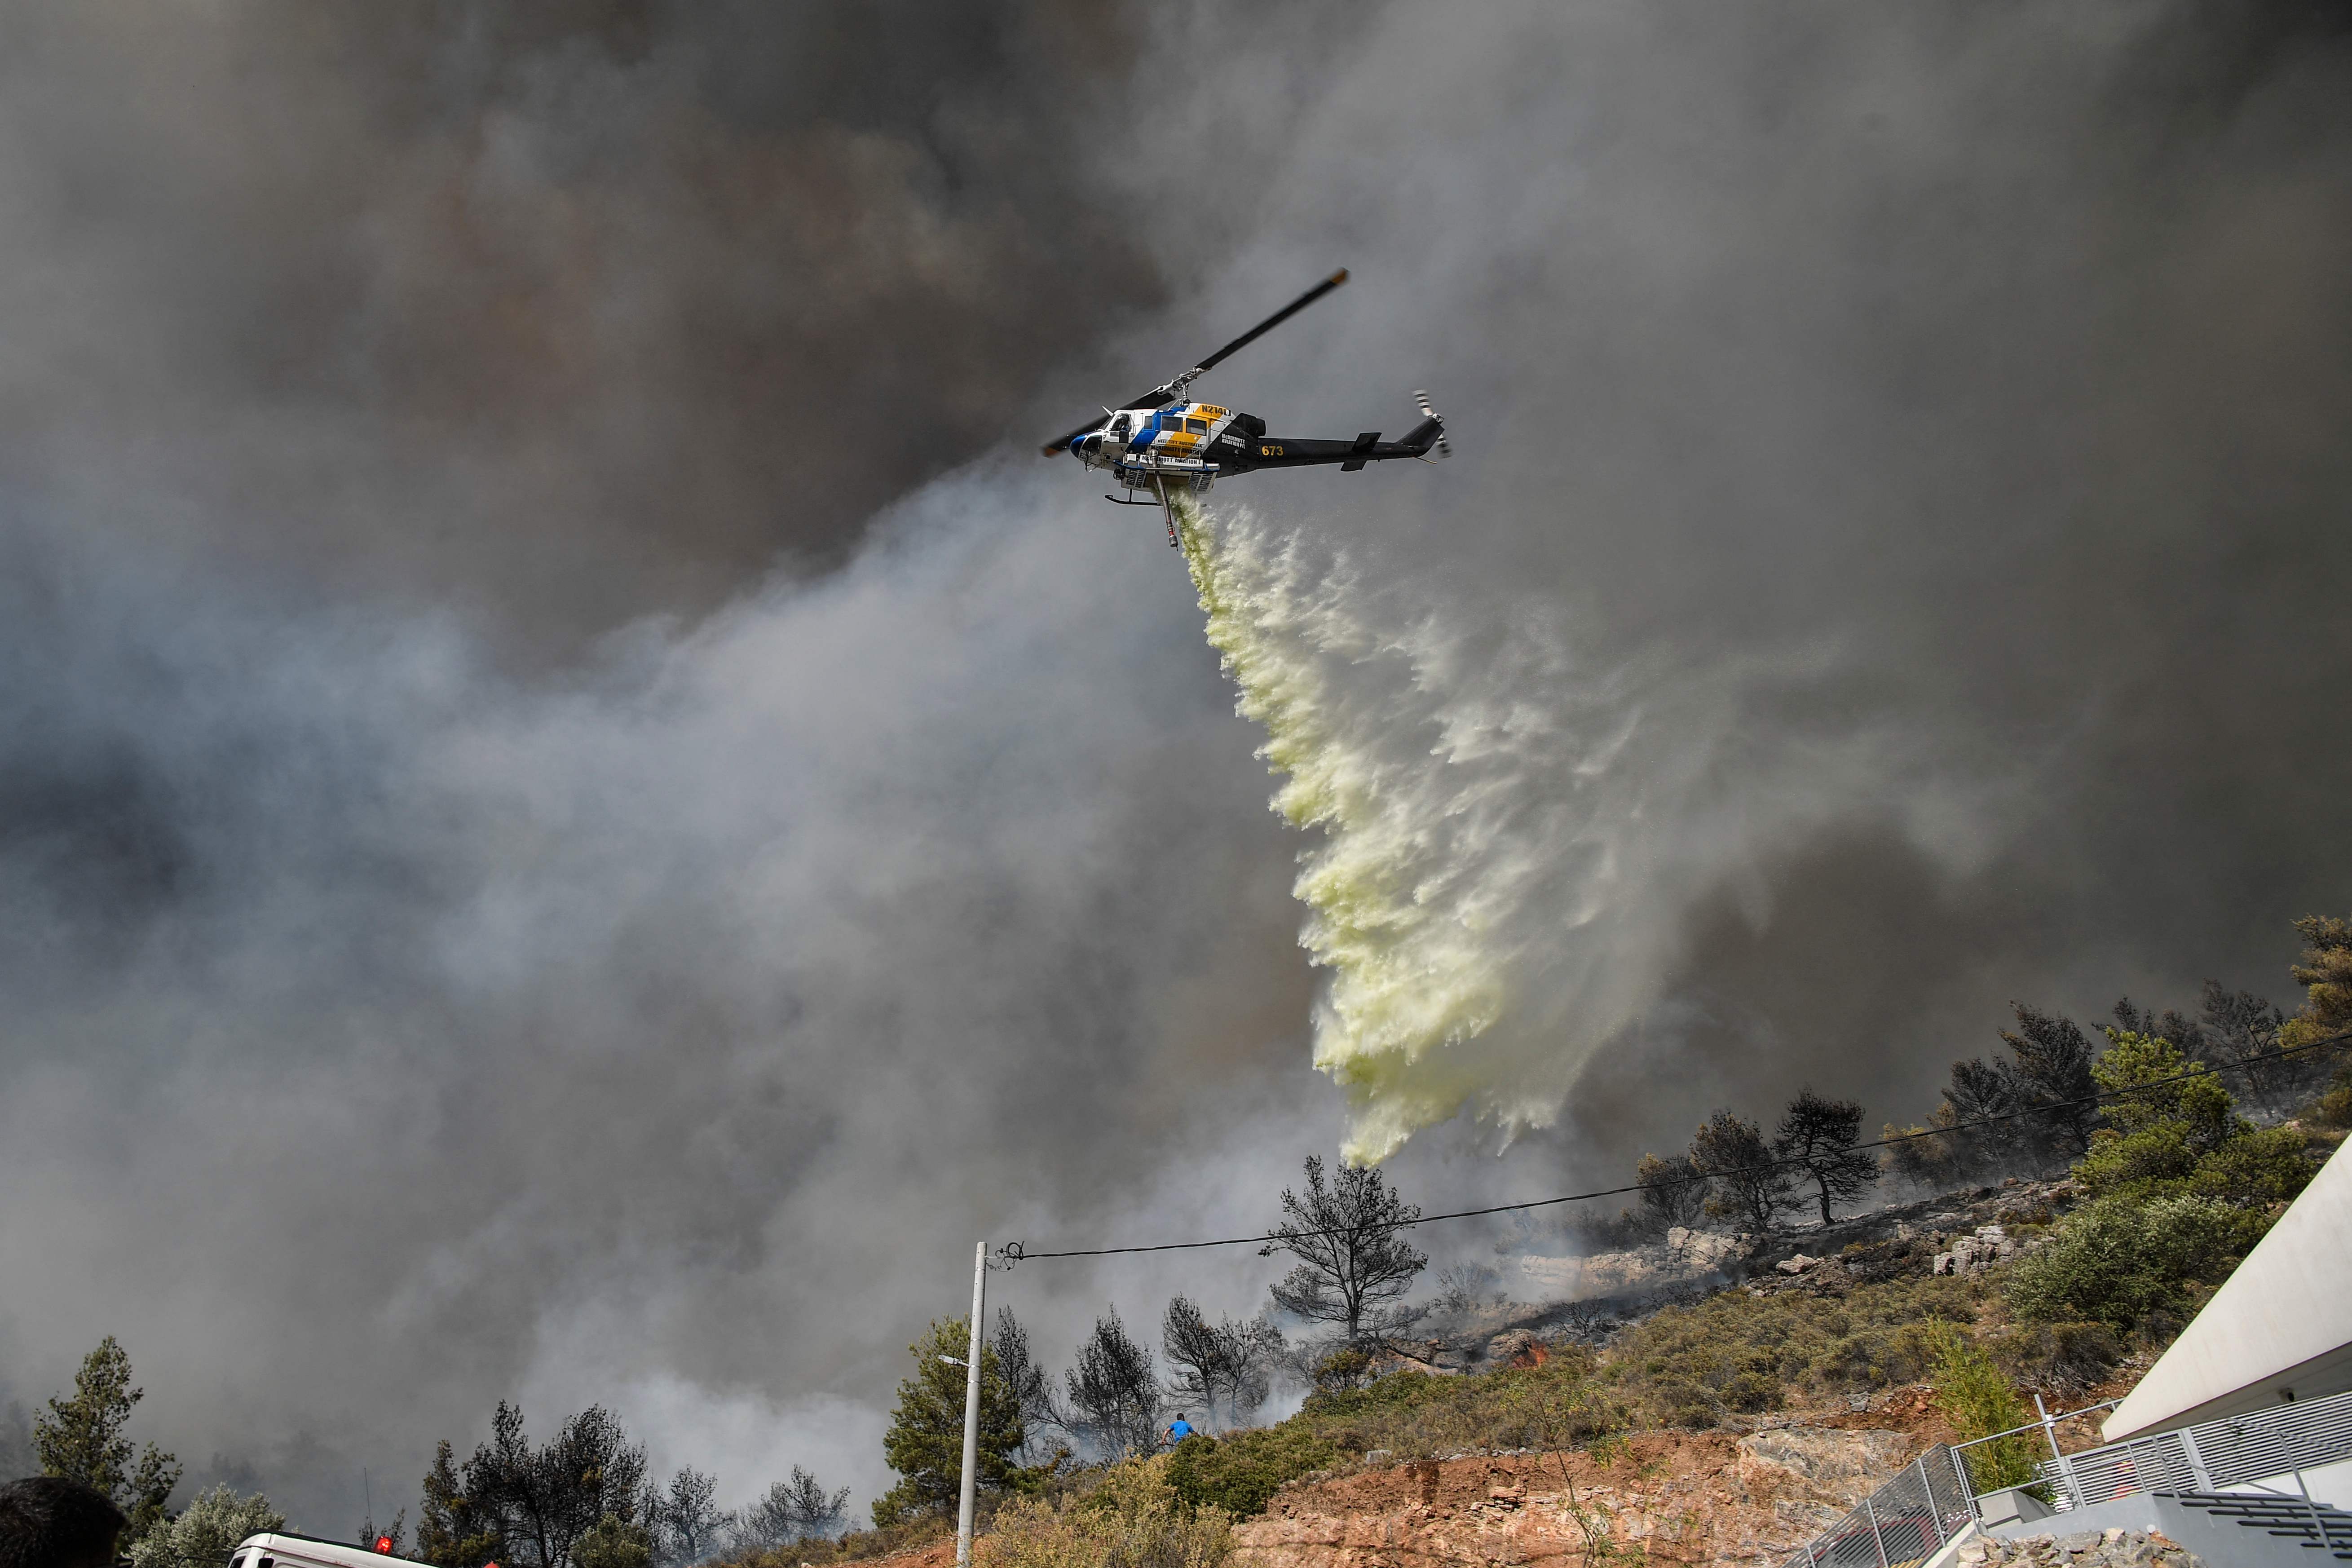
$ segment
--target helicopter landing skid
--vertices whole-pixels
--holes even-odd
[[[1103,499],[1115,504],[1132,507],[1158,508],[1162,510],[1166,520],[1171,548],[1181,549],[1181,541],[1175,519],[1172,502],[1168,498],[1167,491],[1155,476],[1155,489],[1160,498],[1150,501],[1127,500],[1106,492]]]

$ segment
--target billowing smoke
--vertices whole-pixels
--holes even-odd
[[[201,540],[266,573],[464,611],[506,646],[561,655],[636,614],[709,610],[781,561],[814,570],[844,561],[879,506],[985,449],[1049,369],[1080,351],[1096,324],[1161,292],[1156,266],[1093,183],[1068,175],[1088,154],[1097,108],[1133,60],[1137,26],[1113,15],[1074,28],[1055,6],[883,2],[853,9],[581,2],[319,10],[278,1],[165,9],[102,0],[0,18],[0,310],[16,324],[0,377],[0,455],[14,487],[54,497],[82,522],[153,549]]]
[[[9,736],[0,959],[12,1005],[0,1160],[19,1202],[0,1215],[12,1394],[26,1402],[59,1385],[99,1331],[122,1338],[152,1394],[143,1417],[202,1474],[240,1462],[313,1511],[368,1468],[411,1485],[436,1433],[466,1441],[503,1393],[545,1421],[600,1398],[744,1495],[801,1461],[869,1489],[881,1481],[877,1411],[916,1328],[957,1308],[971,1239],[1150,1221],[1166,1168],[1213,1158],[1264,1189],[1299,1146],[1328,1137],[1304,1095],[1268,1072],[1293,1050],[1304,1011],[1273,823],[1255,835],[1257,772],[1202,658],[1097,658],[1129,636],[1181,650],[1190,597],[1171,563],[1039,487],[993,472],[945,482],[903,511],[882,545],[817,585],[779,584],[687,631],[646,626],[556,685],[504,681],[449,624],[304,607],[137,567],[83,542],[20,529],[0,609]],[[695,1411],[715,1398],[751,1451],[719,1450]]]

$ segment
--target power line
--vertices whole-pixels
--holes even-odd
[[[2105,1091],[1852,1145],[1854,1150],[1876,1149],[2085,1106],[2139,1095],[2167,1085],[2232,1071],[2252,1072],[2262,1066],[2352,1040],[2352,1029],[2273,1053],[2259,1062],[2234,1062],[2216,1068],[2200,1062],[2192,1069],[2126,1089]],[[1417,1217],[1396,1226],[1396,1229],[1636,1194],[1648,1190],[1685,1185],[1723,1177],[1753,1174],[1804,1165],[1802,1158],[1790,1158],[1751,1166]],[[1246,1245],[1265,1247],[1279,1238],[1264,1232],[1252,1236],[1154,1244],[1030,1252],[1020,1242],[1009,1243],[1001,1251],[1008,1265],[1026,1261],[1214,1248]],[[1299,1237],[1344,1234],[1337,1229],[1297,1232]]]

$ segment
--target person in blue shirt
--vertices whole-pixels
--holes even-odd
[[[1168,1445],[1171,1447],[1180,1443],[1195,1431],[1187,1419],[1184,1412],[1180,1411],[1166,1431],[1165,1439]]]

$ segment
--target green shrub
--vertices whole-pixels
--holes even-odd
[[[2014,1389],[1987,1352],[1948,1323],[1937,1322],[1927,1330],[1934,1358],[1932,1369],[1936,1401],[1963,1443],[1990,1437],[2028,1424],[2031,1419]],[[2019,1436],[1977,1444],[1964,1450],[1971,1482],[1979,1492],[2029,1484],[2039,1477],[2030,1443]]]
[[[1738,1292],[1720,1293],[1691,1306],[1666,1308],[1621,1333],[1605,1359],[1601,1378],[1646,1425],[1711,1427],[1727,1412],[1778,1408],[1800,1390],[1832,1394],[1886,1387],[1918,1378],[1931,1359],[1925,1327],[1934,1318],[1973,1318],[1973,1282],[1948,1277],[1888,1280],[1854,1286],[1842,1300],[1790,1292],[1757,1300]]]
[[[1337,1394],[1354,1390],[1361,1386],[1368,1377],[1372,1360],[1370,1354],[1361,1347],[1348,1344],[1322,1358],[1314,1369],[1313,1377],[1318,1394]]]
[[[2215,1197],[2243,1205],[2265,1205],[2293,1201],[2315,1173],[2305,1152],[2309,1142],[2298,1128],[2284,1126],[2247,1132],[2230,1139],[2200,1159],[2189,1177],[2189,1191],[2199,1195]]]
[[[1387,1411],[1408,1410],[1444,1400],[1448,1396],[1447,1381],[1415,1371],[1398,1370],[1367,1382],[1360,1381],[1341,1386],[1322,1386],[1307,1395],[1301,1412],[1318,1417],[1344,1418]],[[1343,1355],[1361,1355],[1360,1352],[1342,1352],[1325,1361],[1327,1366]]]
[[[131,1546],[128,1554],[133,1568],[217,1568],[241,1541],[253,1534],[283,1530],[287,1521],[262,1494],[241,1499],[225,1483],[195,1497],[180,1515],[154,1528]]]
[[[643,1525],[621,1520],[608,1512],[594,1528],[583,1533],[572,1543],[572,1560],[576,1568],[649,1568],[652,1555],[650,1535]]]
[[[1339,1465],[1343,1457],[1328,1437],[1307,1424],[1292,1421],[1273,1427],[1234,1432],[1220,1439],[1196,1433],[1181,1441],[1168,1458],[1166,1479],[1177,1497],[1191,1506],[1214,1506],[1239,1519],[1261,1514],[1274,1492],[1289,1480]]]
[[[2063,1318],[2053,1321],[2034,1321],[2022,1323],[2000,1337],[1993,1345],[1994,1352],[2025,1382],[2080,1391],[2103,1380],[2122,1359],[2124,1348],[2108,1325],[2089,1320]]]
[[[1736,1412],[1757,1413],[1779,1408],[1783,1402],[1784,1387],[1769,1370],[1750,1368],[1735,1373],[1725,1384],[1720,1394],[1723,1402]]]
[[[2089,1196],[2149,1200],[2193,1194],[2252,1206],[2291,1200],[2309,1180],[2314,1169],[2305,1155],[2305,1139],[2297,1128],[2259,1130],[2237,1113],[2234,1099],[2218,1076],[2186,1057],[2169,1041],[2125,1031],[2109,1031],[2113,1044],[2092,1068],[2101,1089],[2122,1097],[2104,1107],[2091,1149],[2074,1166],[2074,1175]]]
[[[2189,1306],[2193,1285],[2218,1281],[2267,1226],[2267,1216],[2204,1196],[2168,1197],[2143,1204],[2113,1195],[2097,1201],[2061,1221],[2045,1247],[2020,1260],[2011,1272],[2007,1297],[2017,1316],[2031,1321],[2091,1320],[2122,1335],[2130,1335],[2159,1308],[2175,1311]]]
[[[2320,1125],[2334,1129],[2352,1128],[2352,1068],[2336,1075],[2327,1091],[2321,1096],[2312,1113],[2312,1119]]]

